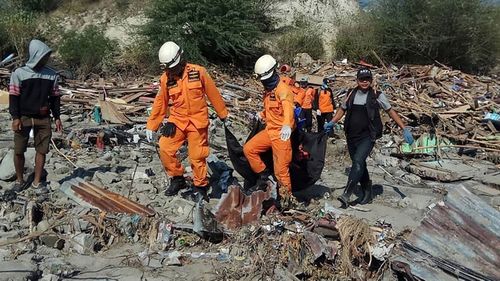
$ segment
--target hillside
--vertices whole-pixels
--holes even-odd
[[[118,41],[121,46],[132,44],[134,35],[147,20],[144,13],[149,1],[130,0],[126,1],[114,1],[103,0],[99,1],[83,1],[79,3],[69,2],[50,14],[46,21],[46,28],[49,33],[53,29],[66,31],[71,30],[82,31],[86,26],[95,25],[104,28],[107,37]],[[339,28],[355,14],[359,12],[359,6],[356,0],[329,1],[315,0],[281,0],[274,3],[269,10],[270,16],[276,19],[275,28],[279,29],[293,26],[297,20],[304,20],[319,29],[323,36],[323,41],[326,46],[330,46]],[[331,54],[331,47],[326,47],[327,54]]]

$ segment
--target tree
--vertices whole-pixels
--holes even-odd
[[[190,59],[199,62],[245,63],[250,59],[254,59],[259,52],[258,42],[263,32],[268,28],[269,20],[262,10],[263,4],[267,0],[194,0],[190,1],[178,0],[152,0],[152,6],[148,9],[147,15],[150,20],[144,27],[143,33],[149,38],[149,42],[157,49],[166,41],[174,41],[180,45]]]
[[[411,63],[432,63],[436,60],[449,65],[468,71],[483,72],[495,65],[500,49],[500,41],[498,9],[480,0],[380,0],[373,11],[376,37],[378,36],[380,52],[389,59]]]
[[[14,10],[8,13],[0,13],[0,36],[2,40],[0,44],[1,51],[8,49],[15,49],[19,57],[24,58],[28,55],[28,45],[31,39],[35,37],[37,33],[37,26],[38,24],[36,15],[32,13],[19,10]]]
[[[109,60],[115,49],[116,43],[105,37],[104,32],[100,29],[94,26],[88,26],[80,33],[74,31],[70,31],[64,34],[62,39],[62,43],[59,50],[62,59],[69,67],[78,72],[81,77],[85,77],[94,71],[101,71],[104,64]]]

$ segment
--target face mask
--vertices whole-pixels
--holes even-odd
[[[177,65],[169,69],[167,69],[167,73],[169,76],[180,77],[181,77],[183,72],[186,65],[186,61],[185,60],[181,60]]]
[[[272,76],[269,78],[265,80],[261,80],[262,83],[265,89],[269,91],[274,89],[278,84],[280,80],[279,77],[279,76],[275,71]]]
[[[324,90],[328,88],[328,85],[324,84],[322,84],[321,87],[322,90]]]

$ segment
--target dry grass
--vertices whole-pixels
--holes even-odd
[[[353,276],[353,261],[362,262],[364,257],[368,254],[370,254],[370,244],[374,244],[374,237],[370,228],[370,227],[365,220],[348,216],[340,219],[337,226],[338,226],[341,242],[342,249],[340,252],[339,271],[346,276]]]

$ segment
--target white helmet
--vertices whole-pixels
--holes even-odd
[[[164,43],[161,47],[158,54],[160,63],[163,65],[167,68],[172,68],[174,67],[180,62],[183,51],[177,44],[171,41],[167,41],[169,42]]]
[[[260,78],[261,80],[265,80],[271,77],[274,71],[278,65],[277,66],[277,61],[270,55],[266,55],[268,54],[262,56],[256,61],[254,71]]]

